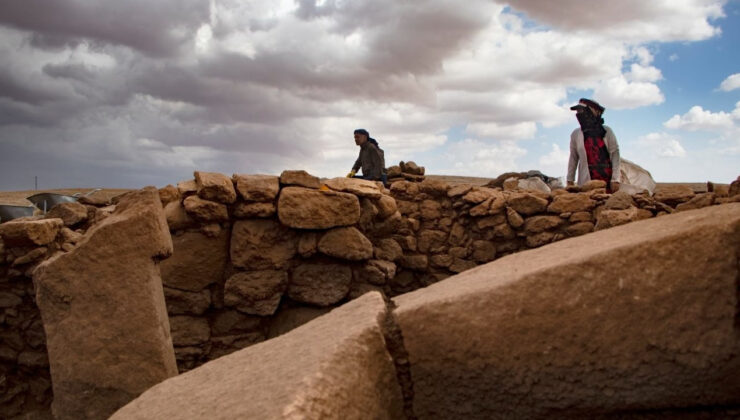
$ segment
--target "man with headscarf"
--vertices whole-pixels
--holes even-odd
[[[361,128],[354,131],[354,138],[355,142],[360,148],[359,156],[353,166],[351,172],[346,176],[349,178],[355,177],[358,170],[362,168],[362,176],[357,176],[363,179],[386,182],[384,178],[385,170],[384,151],[380,149],[376,140],[370,137],[367,130]]]
[[[615,192],[619,189],[620,175],[620,159],[619,148],[616,137],[610,127],[606,126],[602,117],[605,108],[593,100],[581,98],[578,104],[569,109],[576,111],[576,117],[581,127],[572,132],[570,143],[570,153],[567,176],[568,185],[574,185],[576,167],[578,171],[578,185],[582,185],[591,180],[604,180],[607,185],[607,192]]]

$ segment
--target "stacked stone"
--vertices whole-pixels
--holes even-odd
[[[632,196],[626,193],[607,194],[604,181],[592,181],[582,186],[556,190],[549,194],[539,191],[519,189],[519,182],[504,182],[503,189],[468,185],[450,186],[440,181],[426,180],[420,183],[399,181],[392,184],[391,192],[402,215],[402,227],[390,237],[404,250],[399,263],[401,268],[393,280],[391,295],[408,292],[507,254],[541,246],[559,240],[670,213],[740,200],[740,194],[728,197],[729,193],[715,192],[696,195],[689,187],[670,187],[659,189],[653,198],[646,193]]]
[[[399,181],[422,182],[425,178],[425,168],[418,166],[415,162],[411,161],[407,162],[401,161],[398,165],[389,167],[387,170],[388,183],[392,184]]]
[[[363,180],[340,178],[327,180],[322,184],[318,178],[303,171],[284,171],[280,177],[264,175],[235,175],[231,178],[215,173],[195,172],[195,179],[161,189],[160,194],[173,238],[174,254],[160,265],[178,364],[181,371],[276,335],[325,312],[330,308],[370,290],[390,291],[389,281],[395,276],[395,262],[402,252],[395,242],[383,242],[402,222],[394,201],[381,184]]]
[[[75,233],[64,227],[63,221],[57,218],[41,220],[13,220],[0,225],[0,374],[0,418],[11,418],[21,414],[36,411],[48,411],[52,397],[51,383],[44,330],[39,310],[35,302],[35,288],[30,276],[38,264],[56,252],[61,252],[67,235],[75,237]]]

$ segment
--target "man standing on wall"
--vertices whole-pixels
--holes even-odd
[[[384,154],[383,150],[379,148],[377,141],[369,136],[369,132],[364,129],[358,129],[354,131],[354,138],[355,142],[360,148],[359,155],[350,172],[347,176],[349,178],[356,177],[368,180],[381,181],[385,184],[385,167]],[[362,176],[356,176],[357,171],[362,168]]]
[[[574,130],[571,135],[570,146],[570,153],[567,176],[567,185],[574,185],[576,167],[578,171],[578,185],[582,185],[590,180],[604,180],[607,185],[607,192],[611,193],[619,190],[620,174],[620,159],[619,148],[616,137],[610,127],[604,125],[604,121],[602,117],[605,108],[593,100],[582,98],[577,105],[569,108],[576,111],[576,117],[580,125],[579,129]]]

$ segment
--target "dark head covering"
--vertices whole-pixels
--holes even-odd
[[[587,107],[592,107],[596,109],[598,109],[602,115],[605,110],[606,109],[597,102],[590,99],[585,98],[581,98],[578,104],[571,107],[569,108],[572,110],[576,110],[580,108]]]
[[[606,132],[603,126],[604,122],[600,115],[595,115],[590,108],[593,108],[599,110],[599,114],[603,114],[605,108],[595,101],[581,97],[578,104],[569,108],[572,110],[583,110],[586,112],[578,112],[576,115],[582,130],[585,136],[602,137],[602,139]]]
[[[369,133],[366,129],[362,128],[357,128],[359,129],[354,130],[354,134],[362,134],[366,136],[367,136],[368,140],[369,141],[377,146],[378,146],[378,142],[373,138],[371,138]]]

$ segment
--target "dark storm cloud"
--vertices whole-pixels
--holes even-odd
[[[190,39],[199,26],[209,21],[209,2],[200,0],[159,0],[155,1],[139,0],[93,2],[81,0],[30,0],[14,1],[0,1],[0,24],[28,31],[34,34],[34,45],[59,48],[79,43],[82,38],[101,42],[127,46],[151,56],[172,56],[184,42]]]
[[[63,97],[57,93],[50,92],[41,88],[25,83],[6,68],[0,67],[0,98],[8,98],[14,101],[32,105],[38,105],[52,101],[61,99]]]

